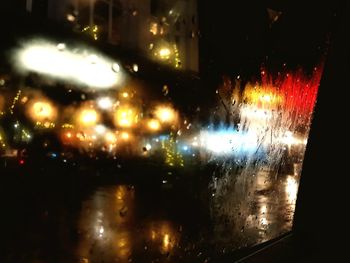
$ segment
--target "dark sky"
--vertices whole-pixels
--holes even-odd
[[[292,68],[297,66],[312,67],[318,63],[326,47],[326,40],[330,33],[335,12],[339,1],[318,1],[284,0],[272,1],[254,0],[236,1],[218,0],[214,1],[206,0],[199,0],[199,7],[202,39],[201,46],[201,57],[205,72],[215,69],[229,73],[242,71],[248,74],[255,74],[262,62],[275,67],[285,62]],[[282,12],[278,20],[270,26],[267,8]]]

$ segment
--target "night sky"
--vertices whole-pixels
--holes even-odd
[[[326,43],[334,23],[335,13],[340,1],[253,1],[231,1],[219,0],[217,1],[199,1],[200,7],[202,41],[201,45],[202,53],[202,70],[209,71],[215,68],[226,73],[239,72],[256,75],[262,63],[277,69],[286,62],[291,69],[301,66],[311,68],[318,64],[327,47]],[[271,24],[268,16],[267,7],[281,13],[278,20]]]

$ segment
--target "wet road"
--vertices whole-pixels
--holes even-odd
[[[158,184],[150,183],[134,183],[130,181],[92,179],[86,180],[75,177],[58,178],[44,174],[34,180],[31,176],[9,177],[1,187],[1,201],[3,213],[3,250],[1,262],[139,262],[226,262],[240,256],[237,250],[272,239],[291,230],[299,178],[298,172],[276,176],[267,170],[263,169],[248,178],[237,177],[231,189],[218,197],[210,188],[212,176],[206,176],[199,171],[195,176],[179,176],[177,180],[170,182],[163,180]]]

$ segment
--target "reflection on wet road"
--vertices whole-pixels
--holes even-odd
[[[13,189],[2,189],[8,201],[2,196],[3,203],[9,214],[4,237],[8,240],[2,262],[161,262],[224,262],[223,257],[233,255],[237,249],[251,246],[258,243],[269,240],[291,230],[299,178],[298,171],[294,174],[276,175],[265,169],[243,180],[238,176],[232,187],[219,202],[210,190],[210,175],[204,180],[204,176],[181,177],[172,183],[163,183],[157,186],[152,185],[112,182],[100,184],[80,185],[80,181],[74,182],[48,183],[51,179],[37,185],[15,185]]]
[[[129,262],[136,254],[145,255],[140,258],[149,255],[160,256],[169,254],[178,243],[180,234],[180,228],[173,222],[169,220],[153,219],[141,216],[135,211],[139,201],[135,200],[135,187],[124,185],[117,185],[100,188],[87,200],[83,204],[83,208],[78,223],[79,227],[80,239],[77,253],[79,257],[86,262],[96,262],[100,261],[109,262]]]

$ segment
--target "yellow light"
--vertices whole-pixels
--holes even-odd
[[[269,87],[253,86],[249,84],[245,87],[244,96],[248,101],[248,103],[250,103],[259,107],[260,108],[267,108],[271,109],[271,107],[275,107],[279,105],[283,102],[283,98],[274,87]]]
[[[86,135],[82,132],[78,132],[80,133],[77,133],[76,137],[81,141],[84,141],[86,137]]]
[[[55,126],[55,124],[51,122],[45,121],[47,122],[43,122],[37,121],[35,125],[36,125],[37,128],[47,128],[45,129],[54,128]]]
[[[123,132],[121,135],[121,137],[123,140],[127,140],[131,137],[130,136],[127,132]]]
[[[49,118],[52,114],[53,111],[51,106],[49,103],[43,102],[37,102],[33,104],[33,112],[38,119],[42,119]]]
[[[157,131],[159,130],[161,126],[159,121],[155,119],[151,119],[147,124],[149,129],[153,131]]]
[[[29,116],[33,121],[38,123],[38,122],[43,124],[41,126],[47,127],[45,126],[52,126],[51,122],[55,120],[56,119],[57,111],[50,102],[46,101],[37,101],[29,105],[29,108],[28,112]],[[49,122],[49,124],[45,125],[46,122]]]
[[[126,92],[123,92],[122,95],[123,98],[128,98],[129,96],[130,95]]]
[[[151,232],[151,239],[154,240],[156,239],[157,235],[155,231],[153,229]]]
[[[150,31],[153,35],[157,35],[158,31],[158,24],[154,22],[152,22],[150,26]]]
[[[72,139],[72,134],[69,132],[67,132],[66,135],[66,137],[70,139],[71,137]]]
[[[159,51],[159,55],[161,59],[168,59],[171,53],[170,49],[168,48],[161,48]]]
[[[74,128],[74,125],[66,123],[61,126],[63,129],[69,129]]]
[[[165,234],[163,238],[163,245],[166,250],[169,246],[170,241],[169,238],[169,234]]]
[[[21,99],[21,103],[24,104],[28,101],[28,97],[26,96]]]
[[[108,132],[105,136],[106,143],[107,142],[113,144],[115,144],[117,141],[116,135],[110,132]]]
[[[158,107],[155,112],[156,117],[162,122],[167,123],[171,122],[175,120],[176,114],[174,110],[170,107]]]
[[[115,118],[117,125],[121,127],[132,127],[137,121],[138,120],[138,116],[136,110],[126,106],[122,107],[121,107],[116,111]]]
[[[98,115],[96,111],[93,109],[84,109],[86,110],[82,110],[79,116],[79,120],[82,125],[86,126],[90,126],[95,125],[98,119]]]

